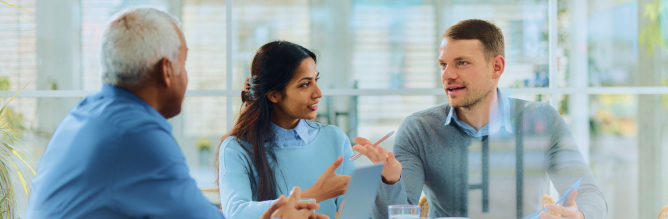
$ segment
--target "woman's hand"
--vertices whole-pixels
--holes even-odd
[[[319,205],[317,203],[307,202],[299,202],[302,193],[300,187],[295,187],[288,198],[282,195],[261,217],[261,219],[279,218],[286,219],[329,219],[329,217],[325,215],[314,213],[314,210],[319,208]]]
[[[396,159],[393,153],[388,151],[380,146],[374,146],[373,143],[366,139],[361,137],[356,137],[355,141],[358,145],[353,146],[353,150],[357,151],[361,154],[367,157],[374,163],[383,163],[385,164],[382,171],[382,177],[384,178],[384,182],[389,184],[393,184],[399,181],[401,176],[402,166],[400,162]]]
[[[346,175],[339,175],[335,173],[336,169],[342,164],[343,159],[340,155],[331,166],[327,168],[314,184],[314,185],[307,189],[303,193],[303,198],[315,198],[317,203],[326,200],[339,196],[345,193],[345,189],[346,190],[351,177]]]

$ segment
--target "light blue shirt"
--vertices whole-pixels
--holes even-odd
[[[343,156],[343,163],[336,169],[336,174],[345,175],[351,175],[355,167],[355,163],[348,160],[353,154],[352,148],[349,140],[345,133],[335,126],[324,125],[302,119],[294,129],[290,130],[283,129],[273,124],[271,126],[276,135],[276,140],[267,144],[267,147],[273,149],[277,158],[277,162],[273,167],[276,178],[278,193],[288,196],[293,187],[298,186],[304,191],[312,186],[323,173],[339,156]],[[222,142],[219,155],[219,189],[223,214],[229,218],[259,218],[276,200],[257,201],[251,188],[249,174],[258,174],[253,167],[249,167],[252,163],[252,158],[243,147],[250,148],[249,144],[233,136],[227,138]],[[333,218],[343,200],[343,195],[320,202],[320,209],[316,210],[317,213],[325,214]]]
[[[275,135],[274,143],[279,147],[294,147],[303,146],[309,143],[315,138],[319,131],[319,124],[314,123],[310,124],[306,120],[300,119],[296,127],[290,130],[282,128],[272,122],[270,126]]]
[[[171,134],[172,127],[160,113],[137,96],[122,88],[104,84],[102,91],[91,95],[80,101],[65,117],[55,131],[40,161],[38,172],[32,183],[32,191],[27,210],[27,218],[223,218],[221,212],[205,198],[190,175],[181,149]]]
[[[451,106],[447,115],[445,125],[450,125],[452,121],[463,131],[470,136],[482,142],[482,137],[492,134],[498,133],[498,132],[502,126],[509,133],[513,133],[512,128],[510,121],[510,106],[508,98],[497,88],[498,107],[491,109],[499,112],[494,117],[490,117],[490,122],[484,126],[479,130],[477,130],[468,124],[458,119],[455,109]]]

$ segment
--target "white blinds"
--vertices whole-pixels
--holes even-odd
[[[414,1],[402,2],[354,1],[352,13],[353,45],[353,76],[358,82],[358,88],[363,89],[433,88],[439,85],[437,57],[436,42],[437,42],[435,10],[432,4],[421,1]],[[359,135],[371,138],[378,138],[390,131],[396,129],[407,115],[436,105],[436,96],[360,96],[358,100],[359,114]]]
[[[182,28],[189,48],[188,57],[186,63],[189,79],[188,89],[226,89],[226,13],[225,1],[184,0],[182,8]],[[226,130],[226,97],[187,97],[183,105],[184,125],[184,136],[189,137],[222,137]]]
[[[35,0],[12,0],[7,2],[30,11],[21,10],[15,7],[0,3],[0,78],[6,79],[9,83],[9,87],[2,89],[15,90],[19,90],[25,86],[27,91],[36,89],[36,31]],[[31,126],[35,118],[37,98],[15,98],[9,105],[13,112],[19,114],[15,118],[23,117],[23,125]],[[9,100],[6,97],[4,101]]]
[[[308,0],[286,0],[278,1],[258,0],[234,1],[233,16],[234,52],[233,63],[233,89],[240,89],[243,85],[243,81],[250,73],[250,64],[255,53],[260,46],[272,40],[287,40],[309,48],[310,44],[310,21]],[[190,80],[189,89],[226,89],[226,28],[225,1],[185,0],[183,6],[183,29],[190,49],[187,64]],[[188,137],[201,137],[208,136],[220,137],[226,133],[226,119],[234,119],[226,117],[226,97],[189,97],[184,105],[184,134]],[[233,108],[233,115],[237,115],[239,108],[238,101]]]
[[[242,88],[243,81],[250,73],[250,64],[254,55],[258,48],[270,41],[277,40],[285,40],[310,48],[311,42],[310,15],[309,2],[305,0],[247,0],[245,1],[235,1],[234,6],[234,29],[235,38],[233,44],[238,48],[234,48],[235,52],[234,63],[234,84],[233,88],[238,89]]]

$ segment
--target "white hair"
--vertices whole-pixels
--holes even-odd
[[[179,20],[168,13],[152,8],[129,8],[121,11],[113,15],[102,33],[100,42],[101,56],[101,75],[103,83],[127,87],[138,87],[143,85],[159,61],[166,55],[174,66],[177,62],[181,42],[173,25],[179,26]],[[178,70],[174,73],[179,74]]]

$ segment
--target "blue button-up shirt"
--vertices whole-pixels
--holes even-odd
[[[450,110],[447,115],[445,125],[449,125],[453,120],[457,126],[468,135],[476,139],[481,141],[483,137],[492,134],[498,133],[503,126],[508,133],[513,133],[511,124],[510,123],[510,105],[509,100],[497,87],[497,93],[498,103],[497,107],[490,109],[499,112],[495,114],[489,113],[494,116],[489,118],[489,123],[484,126],[479,130],[477,130],[468,124],[462,121],[457,118],[457,114],[454,108],[450,107]]]
[[[104,84],[101,92],[89,96],[79,102],[62,121],[54,133],[40,162],[38,172],[32,183],[32,190],[27,212],[27,218],[223,218],[221,212],[205,198],[191,177],[181,150],[171,133],[172,127],[160,113],[137,96],[122,88]]]
[[[310,123],[301,118],[296,127],[292,129],[285,129],[277,125],[272,122],[270,126],[275,135],[274,142],[277,147],[292,147],[303,146],[307,144],[313,140],[317,135],[319,130],[319,124],[310,121]]]

